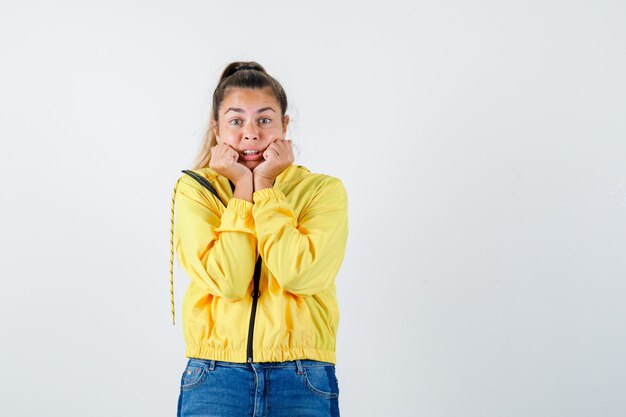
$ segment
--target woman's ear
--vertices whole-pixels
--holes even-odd
[[[290,119],[288,115],[285,115],[283,118],[283,135],[286,135],[287,130]]]
[[[218,124],[214,121],[216,120],[211,119],[210,122],[210,127],[212,130],[216,138],[216,141],[219,143]]]

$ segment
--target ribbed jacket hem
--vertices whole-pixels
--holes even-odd
[[[333,350],[327,350],[304,347],[300,348],[254,349],[254,362],[277,362],[292,361],[298,359],[304,360],[305,359],[322,361],[336,364],[336,352]],[[246,350],[226,350],[200,345],[187,345],[185,355],[190,358],[196,358],[241,363],[246,363]]]

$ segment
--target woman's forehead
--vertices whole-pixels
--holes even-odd
[[[253,88],[231,87],[226,92],[224,97],[224,101],[251,101],[264,100],[277,101],[270,88],[266,88]]]
[[[269,92],[257,89],[243,88],[239,88],[228,93],[221,104],[222,114],[224,114],[230,110],[233,110],[240,113],[243,112],[249,112],[256,113],[268,110],[275,112],[279,112],[278,104],[274,96]]]

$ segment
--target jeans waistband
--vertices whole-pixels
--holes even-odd
[[[334,366],[334,364],[330,362],[319,361],[315,360],[304,359],[280,362],[264,362],[242,363],[222,361],[202,358],[188,358],[188,363],[203,364],[207,364],[211,370],[216,366],[227,367],[236,367],[249,369],[253,367],[257,369],[278,368],[298,368],[298,365],[310,367],[313,366]]]

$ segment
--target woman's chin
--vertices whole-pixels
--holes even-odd
[[[262,163],[264,161],[262,160],[258,160],[256,161],[244,161],[241,163],[249,169],[252,170]]]

